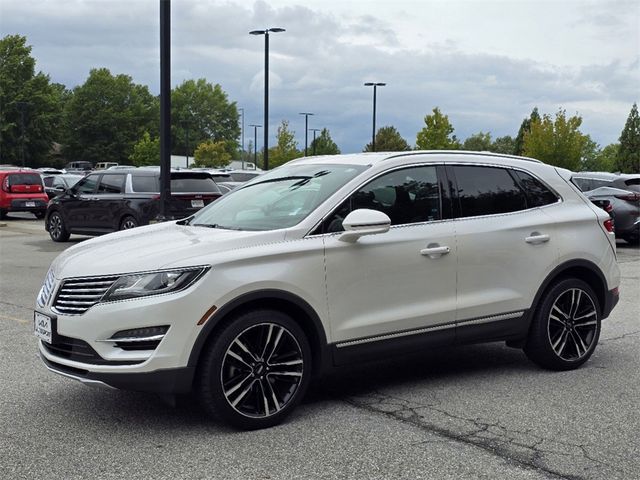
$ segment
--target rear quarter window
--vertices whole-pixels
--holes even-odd
[[[525,192],[527,199],[527,203],[529,207],[538,207],[555,203],[559,200],[555,193],[554,193],[541,182],[529,174],[519,171],[513,171],[519,180]]]

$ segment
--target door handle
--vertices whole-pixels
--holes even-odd
[[[537,232],[533,232],[531,235],[525,238],[525,241],[530,244],[540,244],[548,242],[550,240],[550,236],[546,234],[541,234]]]
[[[431,244],[426,248],[420,250],[420,254],[424,256],[428,256],[431,258],[437,258],[443,255],[450,253],[450,248],[447,246],[440,246],[437,244]]]

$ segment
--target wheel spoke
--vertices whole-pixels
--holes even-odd
[[[269,362],[276,351],[281,338],[284,332],[284,328],[281,327],[276,336],[273,347],[272,348],[269,355],[265,360],[266,360],[268,364]]]
[[[280,402],[279,402],[277,398],[274,390],[271,384],[267,378],[265,382],[268,387],[269,390],[275,407],[275,411],[278,412],[281,408]]]
[[[275,371],[271,372],[270,371],[268,375],[279,376],[285,376],[300,377],[302,376],[302,372],[288,371],[281,372]]]
[[[231,395],[236,391],[241,388],[244,383],[245,383],[247,379],[251,378],[251,374],[247,374],[243,379],[234,386],[228,390],[227,389],[224,393],[227,398]]]
[[[228,351],[228,355],[235,359],[243,364],[251,370],[252,369],[251,365],[250,365],[242,359],[239,355],[234,352],[230,350]]]
[[[559,353],[558,348],[557,348],[563,339],[564,337],[564,341],[566,344],[566,338],[568,334],[567,330],[563,330],[555,341],[553,342],[552,347],[557,353]],[[564,348],[564,343],[563,346]]]
[[[258,360],[254,355],[239,339],[240,338],[236,338],[234,342],[236,344],[246,353],[250,356],[253,361],[257,361]]]
[[[264,387],[264,383],[261,379],[259,382],[262,393],[263,400],[265,412],[265,416],[269,416],[270,413],[269,408],[267,394]]]
[[[579,308],[580,302],[581,302],[582,290],[577,290],[577,299],[576,296],[576,289],[572,290],[572,302],[570,310],[570,317],[574,317],[577,312]]]
[[[243,399],[252,388],[255,382],[255,380],[254,380],[247,386],[233,402],[230,404],[234,407]]]
[[[581,320],[592,316],[596,315],[596,314],[595,310],[592,310],[591,312],[584,315],[579,316],[574,318],[575,321]]]
[[[564,327],[565,323],[565,321],[560,319],[557,317],[553,315],[550,315],[550,319],[558,323]]]
[[[261,359],[264,359],[266,354],[267,349],[272,335],[274,325],[270,323],[269,327],[267,337],[265,341],[264,347],[262,352]]]
[[[285,362],[271,363],[267,364],[271,367],[288,366],[296,365],[300,365],[303,364],[303,360],[301,359],[297,359],[295,360],[287,361]]]
[[[554,304],[552,311],[555,310],[559,312],[565,319],[568,319],[569,317],[569,315],[568,315],[559,308],[557,304]]]
[[[580,357],[585,354],[588,349],[580,335],[576,332],[571,332],[571,336],[575,344],[577,353],[578,353],[579,357]],[[577,341],[576,339],[577,336]]]

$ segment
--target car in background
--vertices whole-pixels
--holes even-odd
[[[85,176],[83,175],[70,173],[72,174],[55,174],[57,175],[50,174],[41,176],[43,179],[44,189],[49,199],[51,199],[63,193],[73,186]]]
[[[94,170],[105,170],[113,167],[117,167],[120,165],[116,162],[97,162],[95,166]]]
[[[148,224],[153,222],[160,215],[160,170],[139,168],[130,170],[105,170],[89,174],[64,193],[51,199],[46,212],[45,227],[53,241],[60,242],[67,241],[71,234],[98,235]],[[165,219],[180,219],[189,216],[220,197],[222,193],[209,174],[203,172],[171,171],[171,194]]]
[[[65,166],[65,170],[69,173],[73,173],[80,172],[85,173],[89,172],[93,170],[93,164],[88,161],[73,161],[75,162],[70,162]]]
[[[617,174],[602,172],[579,172],[572,175],[572,181],[595,205],[606,206],[605,210],[609,212],[614,221],[616,236],[623,239],[629,243],[636,245],[640,243],[640,174]]]
[[[31,212],[38,218],[44,218],[48,200],[48,198],[45,192],[41,176],[37,171],[29,169],[15,168],[6,167],[0,170],[0,219],[5,218],[8,212]]]
[[[228,181],[230,182],[216,182],[223,194],[225,194],[231,191],[244,184],[246,182],[234,182]]]
[[[236,170],[228,171],[234,182],[246,182],[253,179],[258,176],[263,175],[264,171],[237,170]]]

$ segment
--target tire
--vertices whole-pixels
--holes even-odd
[[[534,316],[524,351],[529,359],[543,368],[560,371],[578,368],[589,359],[597,345],[601,329],[601,312],[597,296],[591,287],[583,281],[575,278],[569,278],[557,282],[543,296]]]
[[[43,219],[45,217],[46,211],[35,211],[34,214],[37,219]]]
[[[198,368],[197,385],[197,395],[201,404],[209,414],[236,428],[247,430],[266,428],[279,424],[290,414],[303,397],[310,381],[312,368],[312,357],[308,340],[299,325],[291,317],[279,311],[262,309],[249,311],[232,318],[215,336],[205,349]]]
[[[630,245],[636,246],[640,244],[640,236],[633,235],[629,235],[622,238]]]
[[[68,240],[70,236],[70,233],[67,229],[63,219],[59,212],[55,211],[50,214],[48,221],[48,228],[51,239],[56,242],[64,242]]]
[[[128,215],[123,218],[120,224],[120,230],[125,230],[138,227],[140,225],[139,224],[136,219],[132,216]]]
[[[7,215],[7,211],[3,209],[0,209],[0,220],[2,220],[6,219]]]

